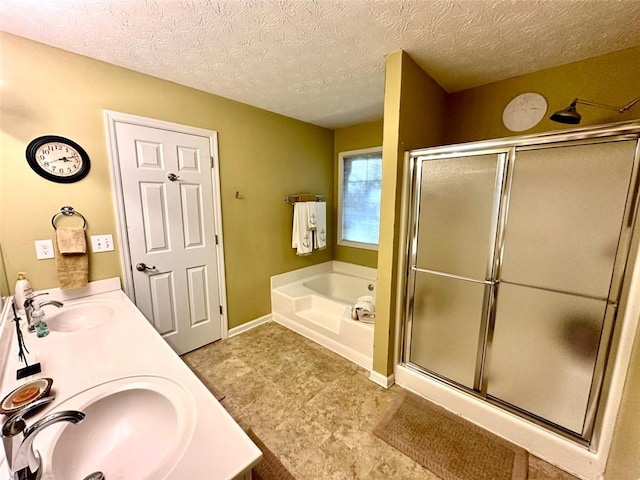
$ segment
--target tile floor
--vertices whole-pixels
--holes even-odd
[[[250,427],[298,480],[355,480],[438,480],[438,477],[373,435],[372,430],[381,416],[401,389],[395,385],[386,390],[369,380],[367,371],[313,342],[271,321],[227,340],[217,342],[182,356],[183,360],[203,378],[227,396],[221,403],[243,427]],[[572,476],[534,457],[530,457],[529,480],[578,480]]]

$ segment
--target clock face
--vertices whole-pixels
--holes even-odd
[[[35,139],[28,146],[26,152],[27,160],[32,169],[39,175],[49,180],[61,183],[69,183],[77,181],[83,178],[88,173],[90,165],[89,158],[84,149],[74,142],[63,137],[51,136],[43,136]]]
[[[545,98],[541,94],[529,92],[518,95],[508,103],[503,112],[503,123],[509,130],[518,132],[526,130],[531,128],[538,124],[545,116],[547,109],[547,103]]]

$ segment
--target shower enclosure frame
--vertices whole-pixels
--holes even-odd
[[[403,254],[406,258],[403,319],[399,324],[399,364],[422,375],[427,375],[438,382],[460,390],[480,400],[506,410],[521,418],[558,434],[595,452],[599,445],[598,407],[608,396],[602,393],[606,374],[611,368],[608,360],[616,348],[613,339],[617,324],[616,320],[624,317],[629,279],[629,261],[634,256],[640,228],[637,219],[640,185],[640,154],[639,150],[640,122],[634,121],[601,126],[562,131],[414,150],[407,153],[408,173],[406,250]],[[636,142],[635,151],[623,216],[624,227],[621,231],[613,269],[610,292],[616,292],[615,299],[608,298],[602,326],[603,336],[600,341],[586,412],[585,427],[580,435],[492,397],[487,394],[487,376],[493,343],[493,333],[495,325],[497,292],[502,264],[508,203],[510,198],[516,150],[521,151],[566,146],[582,145],[632,139]],[[497,155],[498,162],[494,192],[491,233],[493,240],[490,245],[486,276],[481,323],[473,388],[469,388],[428,370],[410,361],[411,351],[412,312],[414,304],[413,289],[416,271],[466,280],[474,280],[418,268],[416,264],[420,203],[420,198],[416,193],[421,181],[422,169],[415,166],[425,160],[440,160],[461,157],[488,155]]]

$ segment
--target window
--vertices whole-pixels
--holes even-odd
[[[382,165],[382,147],[343,152],[339,153],[339,180],[338,219],[338,245],[377,250],[379,239],[380,208]]]

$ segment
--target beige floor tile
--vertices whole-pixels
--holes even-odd
[[[328,385],[314,375],[309,373],[303,373],[295,374],[283,377],[281,381],[276,387],[288,400],[287,405],[301,406],[305,404],[320,392]]]
[[[275,428],[269,429],[256,429],[256,433],[269,448],[273,451],[277,451],[280,459],[290,471],[300,469],[303,464],[307,462],[310,457],[316,455],[321,445],[331,436],[331,432],[318,423],[312,422],[302,422],[295,416],[291,416]]]
[[[367,477],[375,465],[376,462],[374,458],[359,451],[354,451],[333,436],[329,436],[323,443],[313,456],[309,457],[300,467],[295,469],[295,473],[291,472],[299,479],[320,480],[326,479],[345,480],[363,479]]]
[[[439,480],[436,476],[372,434],[374,426],[402,389],[396,386],[385,389],[368,380],[368,372],[325,348],[271,321],[225,341],[220,341],[187,354],[183,358],[190,367],[225,395],[222,404],[243,428],[251,427],[256,434],[298,480]],[[531,458],[529,480],[577,480],[568,474],[540,460]]]

